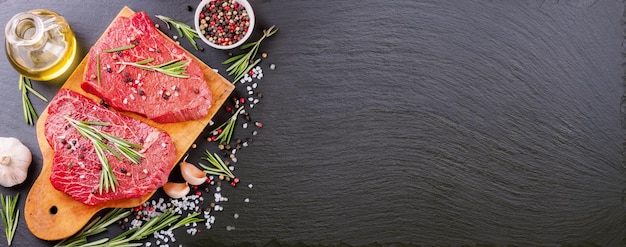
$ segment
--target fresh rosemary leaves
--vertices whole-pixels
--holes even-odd
[[[16,231],[19,219],[19,210],[17,207],[19,197],[19,193],[13,197],[0,194],[0,202],[2,205],[2,210],[0,211],[0,215],[2,219],[5,231],[7,242],[10,247],[11,244]]]
[[[97,75],[97,80],[99,87],[101,84],[101,74],[100,55],[98,52],[96,55],[96,66],[97,72],[96,77]]]
[[[156,17],[163,21],[167,26],[169,30],[170,28],[170,23],[177,31],[180,37],[186,37],[195,49],[198,50],[198,48],[196,42],[193,38],[199,38],[199,36],[195,29],[186,24],[161,15],[156,15]]]
[[[219,143],[230,143],[230,142],[234,129],[237,118],[240,113],[244,108],[245,107],[240,107],[228,120],[220,125],[211,132],[216,132],[221,129],[222,130],[220,134],[216,137],[216,141]]]
[[[186,74],[186,67],[190,60],[174,59],[165,63],[157,65],[146,65],[146,64],[155,60],[153,58],[149,58],[138,62],[119,62],[116,64],[120,64],[123,66],[130,65],[142,69],[150,71],[155,71],[167,75],[180,78],[189,78],[189,75]]]
[[[239,80],[249,71],[261,61],[260,57],[259,59],[254,60],[257,54],[260,45],[262,41],[266,38],[271,36],[279,30],[273,26],[263,31],[263,35],[258,41],[245,44],[241,46],[242,50],[252,47],[248,52],[238,55],[232,57],[221,63],[225,65],[232,63],[227,69],[228,75],[234,75],[235,77],[233,84]]]
[[[91,141],[102,166],[99,187],[99,193],[102,194],[102,191],[109,192],[109,190],[115,191],[118,184],[117,179],[111,168],[107,157],[104,151],[108,151],[121,161],[122,159],[122,155],[132,162],[138,164],[143,156],[137,149],[144,149],[141,145],[131,143],[121,138],[107,134],[94,127],[95,126],[107,126],[110,124],[103,122],[91,122],[75,120],[69,117],[65,117],[72,126],[85,138]],[[106,144],[105,141],[112,144],[114,148]]]
[[[136,46],[132,44],[130,45],[129,45],[113,48],[102,51],[108,53],[122,51],[134,48]]]
[[[210,167],[201,163],[198,164],[203,168],[205,173],[220,176],[225,176],[231,178],[235,178],[235,176],[234,175],[223,161],[219,155],[215,153],[211,153],[207,150],[205,150],[206,157],[201,158],[208,161],[215,167]]]
[[[22,103],[24,116],[25,120],[28,125],[33,125],[36,120],[38,119],[38,115],[32,104],[28,95],[30,93],[41,99],[41,100],[45,102],[49,102],[46,98],[38,92],[32,88],[32,84],[29,78],[22,75],[20,75],[18,83],[18,87],[21,92]]]
[[[173,230],[191,223],[200,222],[204,220],[196,217],[201,213],[195,212],[179,220],[180,215],[175,214],[173,210],[168,210],[159,215],[152,218],[140,227],[130,229],[111,239],[107,238],[100,239],[92,242],[88,242],[87,237],[106,231],[106,228],[112,224],[130,215],[130,211],[123,209],[114,209],[101,218],[97,218],[84,227],[80,232],[73,236],[56,244],[55,246],[64,246],[68,247],[77,246],[107,246],[111,247],[142,246],[145,244],[135,242],[146,238],[154,233],[164,229]]]
[[[91,221],[77,233],[71,237],[63,240],[55,245],[55,247],[66,246],[64,247],[81,246],[97,246],[109,240],[107,238],[89,243],[88,242],[87,237],[92,236],[98,234],[107,230],[107,227],[117,222],[130,215],[132,211],[125,209],[117,208],[110,211],[102,217],[97,217]]]

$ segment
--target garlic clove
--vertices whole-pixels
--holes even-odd
[[[190,189],[190,188],[187,183],[183,183],[167,182],[163,187],[163,189],[168,196],[175,199],[181,198],[185,196],[189,193]]]
[[[27,177],[28,173],[28,169],[32,160],[32,155],[29,149],[22,142],[15,138],[11,137],[0,137],[0,185],[4,187],[11,187],[23,183]]]
[[[186,182],[187,182],[192,185],[200,185],[206,182],[207,178],[206,173],[194,165],[184,161],[179,164],[180,165],[181,173]]]

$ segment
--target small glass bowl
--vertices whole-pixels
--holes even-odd
[[[209,4],[217,0],[202,0],[196,9],[194,17],[194,22],[196,31],[200,37],[201,40],[208,45],[214,48],[223,50],[227,50],[235,48],[241,45],[246,42],[251,35],[253,31],[255,23],[255,17],[251,4],[246,0],[232,0],[235,2],[243,6],[246,10],[248,14],[250,24],[248,30],[240,40],[230,45],[222,45],[215,43],[209,41],[202,33],[200,27],[200,15],[205,5]]]

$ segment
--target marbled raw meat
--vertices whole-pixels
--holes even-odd
[[[201,64],[190,56],[182,49],[160,33],[145,12],[138,12],[128,18],[120,17],[115,20],[100,41],[90,49],[88,61],[81,86],[86,92],[96,95],[116,110],[134,112],[160,123],[168,123],[200,119],[206,115],[212,104],[212,94],[204,78]],[[146,65],[159,65],[177,59],[189,61],[185,71],[189,78],[177,78],[154,71],[149,71],[129,65],[120,70],[121,62],[137,62],[150,58],[155,60]],[[135,44],[133,48],[117,52],[104,52],[107,50]],[[99,56],[100,62],[100,84],[97,79],[98,64],[97,60]]]
[[[161,187],[166,183],[171,170],[175,163],[176,147],[168,134],[145,123],[111,110],[71,90],[62,89],[51,102],[48,108],[48,116],[45,123],[45,135],[47,140],[54,152],[50,181],[55,189],[65,192],[78,201],[88,205],[93,205],[111,200],[140,197]],[[107,151],[106,152],[111,168],[119,183],[115,192],[111,191],[99,193],[99,183],[101,164],[96,154],[91,141],[82,137],[78,131],[67,122],[66,116],[76,120],[106,122],[109,126],[99,127],[103,132],[143,146],[141,152],[144,156],[139,164],[134,164],[125,158],[120,160]]]

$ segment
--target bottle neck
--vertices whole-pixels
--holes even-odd
[[[28,13],[22,13],[13,17],[6,26],[5,35],[8,43],[12,45],[28,48],[35,49],[45,44],[46,39],[44,21],[39,16]]]

